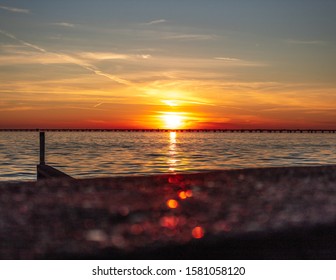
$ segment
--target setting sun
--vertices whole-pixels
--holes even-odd
[[[86,1],[84,6],[80,0],[58,1],[28,1],[1,1],[18,3],[16,7],[0,5],[0,129],[22,128],[27,129],[43,128],[58,129],[163,129],[167,130],[198,129],[335,129],[336,125],[336,68],[334,47],[336,18],[333,12],[336,8],[336,1],[309,1],[309,5],[298,4],[293,6],[279,1],[255,9],[251,1],[245,1],[237,8],[233,1],[215,1],[210,5],[205,2],[195,6],[193,0],[177,1],[136,1],[130,6],[127,1]],[[302,32],[293,32],[291,26],[301,26]],[[150,9],[145,9],[142,2],[151,2]],[[265,22],[267,28],[258,28],[260,22]],[[92,15],[88,21],[87,14],[91,11],[96,11]],[[43,3],[43,8],[29,2]],[[278,24],[285,18],[286,24]],[[294,12],[288,13],[289,6]],[[106,31],[106,26],[114,27]],[[67,16],[61,14],[66,10]]]
[[[168,112],[169,113],[164,113],[164,115],[162,117],[164,121],[165,127],[169,129],[177,129],[182,127],[183,125],[183,117],[176,113],[172,113]]]

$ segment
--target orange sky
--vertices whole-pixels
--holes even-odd
[[[242,1],[239,7],[232,2],[212,1],[212,6],[200,1],[139,1],[134,6],[127,5],[128,1],[114,1],[113,5],[104,1],[84,1],[70,0],[65,3],[36,0],[34,5],[26,1],[14,1],[15,6],[0,5],[0,128],[216,128],[299,128],[336,129],[336,64],[335,31],[330,27],[336,25],[334,14],[336,4],[310,1],[304,6],[296,1],[289,3],[270,2],[266,5],[251,5],[250,1]]]

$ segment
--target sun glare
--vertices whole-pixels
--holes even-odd
[[[164,113],[164,115],[162,117],[164,121],[166,129],[176,129],[180,128],[183,124],[182,119],[183,121],[183,117],[176,113]]]
[[[174,100],[162,100],[162,102],[169,106],[173,107],[178,105],[176,101]]]

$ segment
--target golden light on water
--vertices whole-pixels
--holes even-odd
[[[169,157],[168,161],[169,169],[170,172],[175,172],[175,169],[177,165],[178,160],[176,158],[177,151],[176,148],[176,132],[172,131],[169,134]]]
[[[169,133],[169,141],[172,146],[173,146],[172,149],[175,150],[176,140],[176,133],[177,132],[173,131]]]

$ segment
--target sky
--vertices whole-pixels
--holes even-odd
[[[152,0],[60,0],[56,1],[34,0],[0,0],[0,128],[213,128],[220,129],[245,128],[336,129],[336,0],[285,0],[281,1],[263,0],[172,0],[168,1]]]

